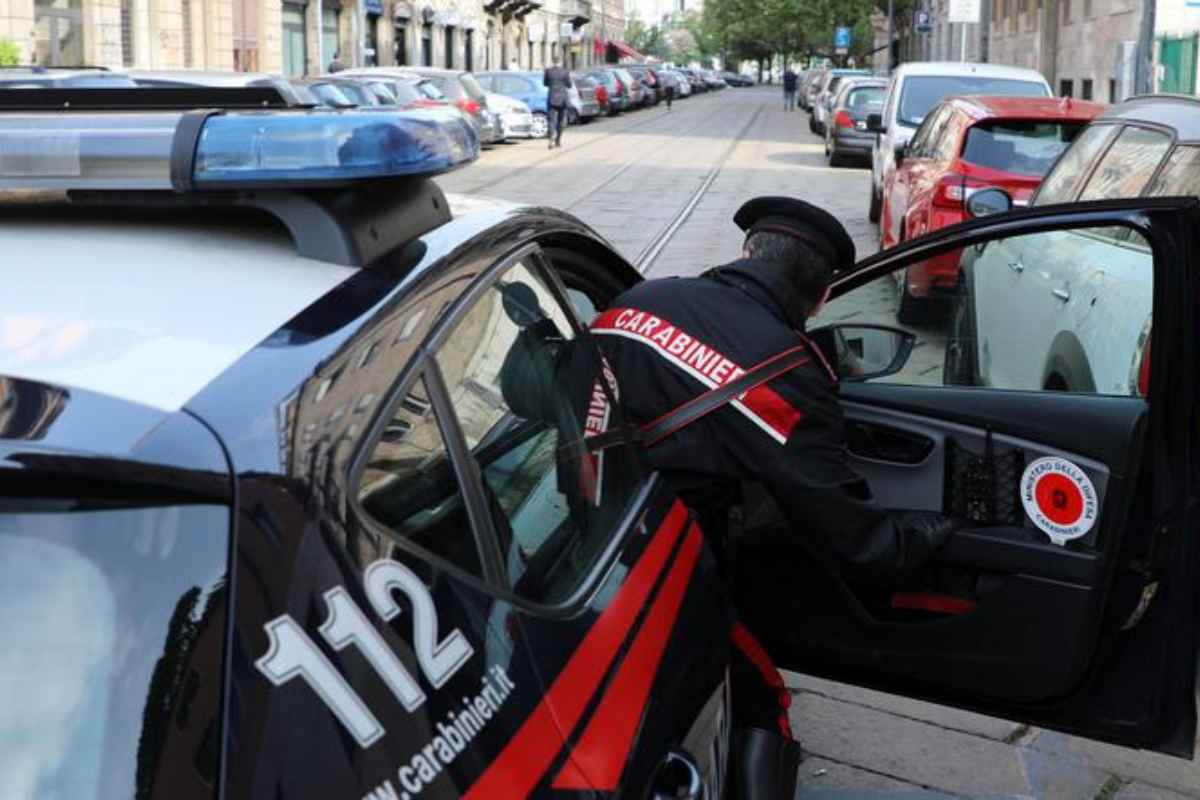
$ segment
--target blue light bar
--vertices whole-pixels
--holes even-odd
[[[385,113],[381,111],[229,114],[211,117],[205,122],[196,150],[193,180],[197,188],[221,188],[249,185],[337,182],[345,180],[438,174],[478,157],[478,138],[472,126],[457,112],[438,110]]]
[[[0,113],[0,189],[235,189],[239,187],[302,188],[371,179],[439,174],[476,159],[479,151],[478,135],[468,121],[454,109],[402,111],[368,110],[262,111],[218,113],[205,118],[193,146],[179,147],[184,112]],[[190,185],[179,186],[179,164],[171,164],[182,153],[193,158],[182,166],[186,177],[190,165]]]

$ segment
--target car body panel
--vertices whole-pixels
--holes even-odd
[[[1030,96],[1053,96],[1045,77],[1034,70],[985,64],[942,62],[916,62],[901,65],[891,76],[882,119],[883,133],[877,136],[872,155],[872,185],[875,192],[881,193],[885,182],[895,169],[894,155],[897,148],[907,144],[918,127],[898,118],[899,106],[909,80],[918,77],[958,77],[966,79],[975,78],[982,80],[1023,81],[1036,84],[1038,88],[1031,87]],[[955,94],[965,93],[957,90]]]

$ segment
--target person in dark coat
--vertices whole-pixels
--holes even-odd
[[[335,53],[329,63],[327,71],[330,73],[337,73],[343,71],[345,67],[344,63],[341,61],[339,53]]]
[[[548,132],[549,148],[561,146],[562,129],[566,126],[569,97],[569,90],[573,85],[570,73],[556,58],[544,72],[543,83],[549,90],[547,100]]]
[[[891,512],[875,503],[866,480],[850,465],[837,376],[806,332],[807,319],[820,308],[835,270],[853,265],[856,249],[842,225],[823,209],[786,197],[760,197],[743,204],[733,219],[746,234],[742,258],[690,278],[648,279],[619,295],[590,323],[591,336],[542,346],[532,325],[510,352],[503,369],[503,390],[512,408],[529,408],[540,392],[530,375],[564,373],[556,385],[573,387],[581,416],[603,373],[626,423],[645,425],[785,351],[801,348],[807,358],[801,365],[753,389],[698,420],[644,446],[642,459],[666,478],[686,505],[696,513],[715,551],[723,550],[730,496],[746,485],[763,486],[784,516],[792,543],[802,536],[806,553],[817,553],[830,568],[876,580],[905,574],[924,564],[964,522],[932,512]],[[800,754],[786,716],[790,697],[768,654],[745,625],[736,622],[730,630],[732,703],[735,748],[731,760],[738,797],[790,799],[794,793]],[[797,550],[786,541],[779,545],[790,553]]]
[[[789,67],[785,71],[783,75],[784,111],[794,110],[798,80],[797,74]]]

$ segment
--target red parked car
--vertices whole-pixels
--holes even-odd
[[[886,249],[906,240],[968,219],[965,200],[980,188],[997,187],[1006,190],[1017,205],[1024,205],[1061,153],[1088,122],[1104,110],[1104,104],[1061,98],[979,96],[947,98],[929,112],[907,146],[896,155],[897,168],[884,186],[881,219],[881,246]],[[907,269],[902,285],[898,319],[907,325],[923,322],[930,316],[932,301],[938,293],[952,291],[957,283],[958,257],[952,252]]]

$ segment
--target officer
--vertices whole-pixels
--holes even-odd
[[[837,397],[837,377],[804,330],[809,317],[820,308],[835,270],[854,265],[854,244],[837,219],[811,204],[785,197],[760,197],[743,204],[733,219],[746,234],[742,258],[694,277],[647,280],[615,298],[590,327],[611,374],[622,414],[638,425],[660,420],[709,391],[736,380],[784,352],[798,353],[796,366],[666,435],[642,442],[644,460],[665,475],[683,501],[700,515],[702,527],[720,553],[725,518],[742,484],[765,486],[786,518],[791,535],[839,567],[868,575],[898,575],[923,563],[961,523],[938,514],[921,512],[892,513],[875,504],[866,481],[848,464],[843,414]],[[793,797],[800,749],[791,735],[786,712],[789,696],[767,654],[745,627],[736,623],[730,633],[735,655],[732,670],[735,749],[732,758],[737,798]],[[579,348],[571,351],[556,343],[552,356],[524,342],[509,353],[506,398],[530,389],[533,360],[555,358],[561,370],[577,373],[559,385],[591,384],[595,368],[580,369]]]

